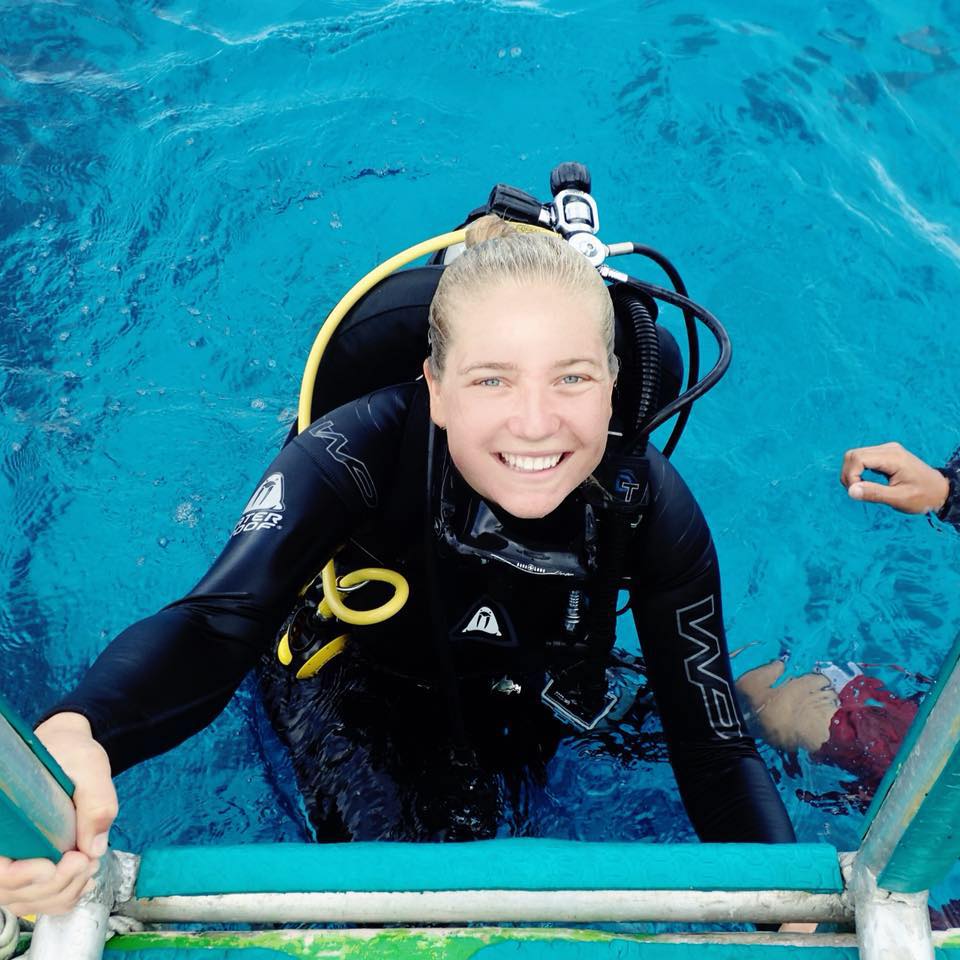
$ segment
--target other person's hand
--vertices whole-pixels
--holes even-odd
[[[852,499],[886,504],[899,511],[912,514],[937,511],[942,507],[949,493],[949,483],[943,475],[907,450],[896,441],[879,445],[852,449],[845,453],[840,479]],[[868,469],[885,474],[888,478],[887,484],[861,480],[863,471]]]
[[[58,863],[42,858],[18,860],[0,857],[0,903],[16,914],[23,915],[39,913],[60,914],[69,911],[92,885],[92,879],[99,866],[99,860],[107,851],[109,829],[117,814],[118,805],[107,754],[92,736],[88,720],[79,714],[64,713],[55,715],[36,728],[36,735],[75,784],[74,803],[77,813],[77,848],[64,854]]]

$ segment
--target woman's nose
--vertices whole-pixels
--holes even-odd
[[[560,426],[560,418],[548,394],[544,391],[537,389],[527,389],[518,392],[515,408],[512,412],[508,424],[509,429],[516,437],[527,440],[538,440],[548,438],[556,433]]]

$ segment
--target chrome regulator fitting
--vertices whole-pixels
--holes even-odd
[[[600,267],[607,255],[607,248],[596,235],[599,230],[599,214],[596,202],[590,193],[591,177],[587,166],[576,162],[563,162],[551,171],[550,184],[553,202],[547,205],[550,212],[551,227],[557,231],[596,268]]]
[[[543,204],[535,197],[515,187],[498,183],[491,192],[486,209],[507,219],[539,225],[557,232],[580,253],[606,278],[619,280],[623,274],[608,275],[605,261],[609,257],[633,253],[633,243],[604,244],[597,235],[599,230],[599,214],[597,204],[591,194],[591,176],[587,166],[578,162],[563,162],[553,169],[550,176],[552,201]]]

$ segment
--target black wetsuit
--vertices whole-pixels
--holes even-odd
[[[102,654],[75,691],[55,708],[85,714],[117,771],[174,746],[210,722],[223,708],[247,672],[264,656],[267,703],[291,752],[314,824],[322,838],[450,839],[493,835],[496,817],[474,816],[477,796],[496,807],[494,767],[545,764],[564,731],[539,699],[544,669],[550,668],[549,642],[560,633],[570,592],[554,578],[506,571],[504,565],[442,555],[434,567],[447,638],[440,657],[432,627],[425,549],[439,550],[437,538],[425,537],[427,404],[423,384],[389,387],[337,409],[287,444],[268,469],[220,557],[189,595],[124,631]],[[724,637],[717,558],[707,525],[693,496],[672,466],[651,448],[648,508],[633,536],[623,576],[681,796],[701,840],[790,842],[795,838],[787,815],[737,706]],[[299,592],[337,548],[351,540],[353,554],[401,571],[410,583],[410,600],[399,614],[379,627],[355,629],[349,649],[309,681],[295,681],[276,664],[276,637]],[[583,526],[578,491],[547,519],[518,522],[528,533],[549,529],[552,536]],[[454,738],[449,696],[452,675],[465,739]],[[507,676],[522,694],[491,693],[491,683]]]

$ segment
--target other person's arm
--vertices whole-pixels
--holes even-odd
[[[850,497],[854,499],[885,504],[901,512],[913,514],[935,512],[940,519],[960,526],[960,450],[956,451],[945,467],[937,469],[930,466],[895,441],[890,443],[847,450],[844,458],[840,478]],[[888,476],[888,484],[862,480],[864,470],[873,470]]]

